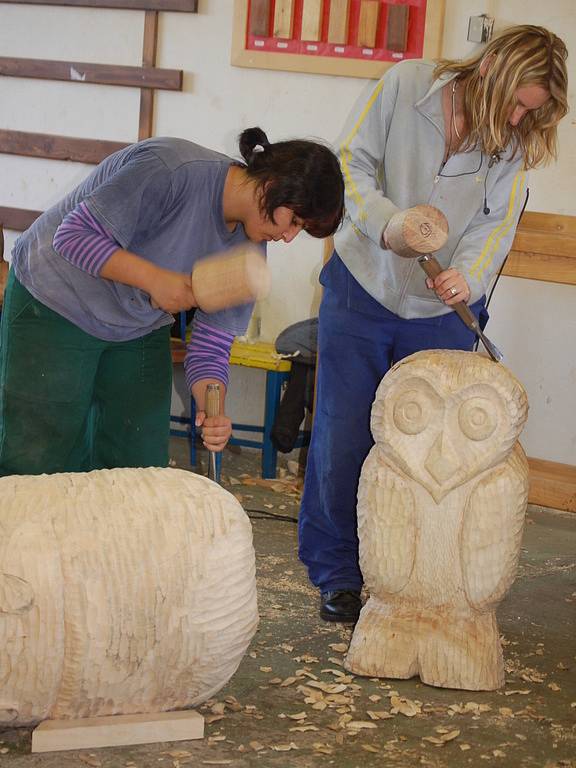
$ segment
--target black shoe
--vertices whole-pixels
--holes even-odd
[[[359,591],[351,590],[336,590],[323,592],[321,595],[320,617],[325,621],[349,623],[355,623],[358,619],[362,605]]]

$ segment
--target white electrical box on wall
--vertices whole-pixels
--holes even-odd
[[[475,16],[470,16],[469,21],[467,40],[471,42],[482,43],[488,42],[492,36],[494,22],[494,18],[485,14]]]

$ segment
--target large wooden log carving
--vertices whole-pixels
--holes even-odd
[[[250,522],[235,497],[207,479],[182,470],[151,468],[103,470],[80,474],[5,477],[0,479],[0,724],[23,725],[45,720],[156,712],[196,706],[222,688],[237,669],[257,626],[255,563]]]
[[[528,489],[528,462],[517,440],[527,417],[527,397],[521,385],[503,365],[471,352],[433,350],[416,353],[394,366],[380,383],[372,410],[371,424],[375,443],[363,466],[358,493],[358,515],[361,567],[370,596],[362,611],[346,658],[346,667],[357,674],[405,679],[417,675],[428,685],[475,690],[494,690],[504,683],[503,659],[494,610],[513,583],[520,549]]]

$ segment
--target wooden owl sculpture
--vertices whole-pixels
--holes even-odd
[[[494,610],[513,582],[519,556],[528,492],[528,466],[518,438],[527,417],[527,397],[521,385],[503,365],[471,352],[434,350],[416,353],[394,366],[381,381],[372,409],[371,426],[375,443],[362,468],[358,496],[358,522],[361,567],[370,597],[361,612],[346,659],[346,667],[356,674],[404,679],[417,675],[429,685],[474,690],[493,690],[504,683],[503,658]]]
[[[221,689],[237,669],[257,626],[255,562],[250,522],[236,499],[210,480],[182,470],[150,468],[101,470],[88,473],[5,477],[0,479],[0,724],[27,725],[46,719],[63,719],[135,713],[153,713],[195,706]]]

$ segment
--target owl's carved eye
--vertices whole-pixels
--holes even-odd
[[[413,435],[419,433],[425,429],[429,422],[431,413],[431,404],[429,398],[422,392],[415,390],[409,390],[401,395],[397,400],[394,406],[393,415],[395,424],[399,430],[407,434]]]
[[[472,397],[460,406],[458,417],[461,430],[469,439],[476,441],[484,440],[491,436],[497,425],[497,414],[495,411],[494,405],[489,399],[481,397]]]

